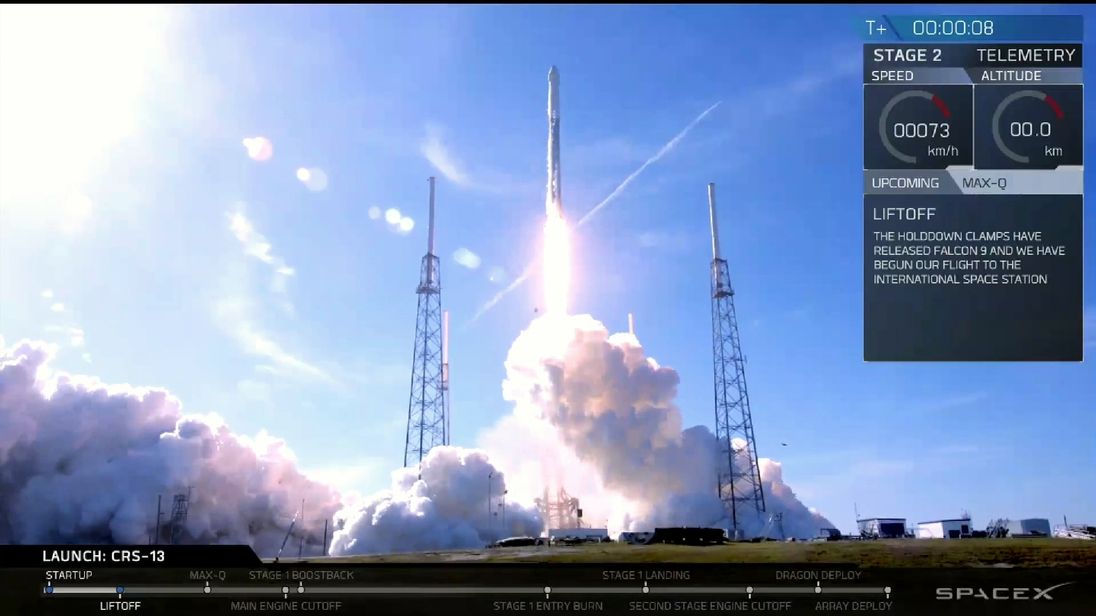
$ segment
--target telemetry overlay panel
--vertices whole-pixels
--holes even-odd
[[[1081,16],[1043,15],[1029,16],[884,16],[864,21],[864,355],[866,361],[1081,361],[1083,357],[1083,126],[1082,21]]]

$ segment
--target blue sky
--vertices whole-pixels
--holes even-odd
[[[537,284],[523,285],[477,321],[471,316],[534,258],[543,208],[546,72],[553,63],[561,68],[564,209],[573,218],[585,213],[711,104],[721,105],[575,235],[574,307],[621,331],[631,311],[647,352],[682,375],[678,399],[688,425],[712,423],[706,182],[718,183],[724,249],[734,279],[759,453],[782,461],[787,483],[841,527],[851,529],[855,502],[862,514],[928,519],[971,511],[978,524],[996,516],[1095,519],[1096,441],[1096,368],[1091,364],[864,364],[862,354],[860,19],[887,12],[881,7],[278,7],[153,8],[80,22],[58,12],[23,28],[4,57],[35,57],[30,70],[6,70],[6,140],[0,170],[0,334],[9,342],[30,336],[59,344],[57,367],[117,382],[167,387],[194,413],[217,412],[240,433],[268,432],[286,438],[304,467],[341,486],[367,492],[383,486],[402,456],[418,271],[425,244],[426,176],[438,175],[438,252],[442,259],[443,303],[452,312],[452,442],[469,445],[509,409],[500,392],[505,352],[537,308]],[[1096,267],[1085,273],[1087,329],[1096,331]],[[262,135],[274,145],[270,160],[252,160],[240,140]],[[322,169],[327,185],[314,191],[294,175],[300,167]],[[383,220],[390,207],[415,223],[404,233]],[[461,247],[477,255],[478,268],[460,266],[452,256]],[[1088,216],[1085,236],[1096,237],[1096,217]]]

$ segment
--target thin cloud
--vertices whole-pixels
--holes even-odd
[[[426,127],[426,134],[419,146],[420,152],[435,170],[452,183],[462,188],[491,194],[511,197],[516,194],[523,194],[539,189],[540,181],[531,182],[518,181],[510,175],[491,169],[477,168],[471,173],[466,164],[451,149],[443,137],[443,128],[433,123]]]
[[[247,301],[226,299],[219,302],[214,308],[214,315],[218,323],[225,332],[234,339],[244,352],[268,362],[260,367],[264,372],[281,376],[300,378],[328,383],[334,382],[331,376],[323,369],[288,352],[254,321],[250,313]]]
[[[66,326],[50,325],[45,327],[46,332],[54,334],[59,334],[67,338],[71,346],[76,347],[83,347],[85,343],[85,333],[81,328],[73,326]]]
[[[446,145],[442,142],[439,129],[432,126],[427,128],[427,134],[420,146],[420,151],[431,165],[448,180],[460,186],[471,186],[468,175],[461,169],[461,165],[449,151]]]
[[[671,231],[655,230],[648,230],[640,233],[636,235],[636,242],[640,248],[654,250],[664,250],[674,252],[684,252],[693,244],[695,239],[684,231],[680,230]]]
[[[464,247],[459,247],[453,254],[453,258],[456,263],[468,269],[474,270],[480,267],[482,260],[476,253]]]
[[[245,399],[256,402],[268,404],[272,401],[271,386],[266,382],[247,379],[237,382],[237,392]]]
[[[291,316],[296,312],[292,302],[288,299],[287,286],[288,279],[296,274],[295,269],[287,264],[283,258],[275,254],[271,243],[262,233],[257,230],[252,222],[242,211],[242,205],[238,205],[235,210],[227,213],[228,225],[229,229],[242,247],[244,254],[257,260],[266,265],[272,272],[272,278],[269,289],[279,296],[279,302],[283,311]]]
[[[938,412],[949,411],[960,408],[967,407],[981,403],[989,398],[989,394],[984,391],[975,391],[940,398],[926,401],[916,405],[916,410],[924,412]]]
[[[270,267],[274,275],[272,288],[276,293],[284,294],[286,290],[286,280],[295,274],[295,269],[287,264],[283,258],[274,254],[272,245],[266,237],[257,230],[253,224],[240,209],[227,214],[229,229],[242,246],[245,254],[256,259]]]

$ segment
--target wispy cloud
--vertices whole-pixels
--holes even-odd
[[[757,148],[744,149],[736,146],[744,140],[760,140],[759,145],[764,147],[770,140],[763,138],[769,131],[773,119],[788,116],[816,103],[826,90],[844,81],[856,79],[862,69],[858,50],[845,44],[826,50],[812,51],[800,72],[789,78],[748,88],[726,102],[725,107],[721,112],[722,121],[719,130],[706,131],[695,138],[700,149],[718,147],[721,160],[734,166],[759,158]],[[820,121],[811,121],[811,130],[825,130],[835,123]]]
[[[250,303],[242,299],[223,299],[214,305],[214,315],[217,322],[226,333],[234,339],[243,351],[267,362],[259,367],[262,371],[279,376],[299,378],[327,383],[335,383],[327,371],[289,352],[276,342],[271,334],[263,330],[255,321],[251,314]]]
[[[227,213],[228,225],[229,229],[241,245],[245,254],[256,259],[265,264],[272,270],[274,276],[271,287],[274,292],[285,295],[287,279],[295,274],[295,269],[289,266],[282,257],[274,254],[272,245],[268,239],[256,229],[253,223],[244,213],[240,205],[235,210]]]
[[[457,185],[468,187],[471,183],[468,176],[461,167],[460,163],[450,152],[442,140],[441,129],[435,125],[428,125],[427,134],[420,146],[421,153],[433,167],[447,179]]]
[[[420,153],[445,179],[462,188],[511,198],[517,194],[526,194],[541,187],[541,181],[529,181],[519,180],[508,174],[498,170],[470,165],[454,153],[454,149],[447,142],[442,126],[435,124],[427,124],[425,131],[425,136],[419,145]]]
[[[62,335],[68,340],[70,345],[74,347],[83,347],[85,343],[85,336],[84,332],[81,328],[73,326],[67,326],[49,325],[44,328],[47,333],[58,334]]]
[[[72,309],[57,300],[57,294],[51,289],[45,289],[40,292],[40,296],[45,303],[49,304],[49,310],[55,314],[49,318],[54,322],[44,325],[44,330],[55,343],[60,347],[66,346],[81,353],[84,362],[91,363],[91,355],[82,349],[86,346],[85,332],[76,321]]]
[[[237,392],[245,399],[255,402],[269,404],[272,400],[270,383],[249,379],[245,379],[237,382]]]
[[[636,243],[640,248],[652,250],[662,250],[674,252],[682,252],[688,249],[697,239],[682,230],[647,230],[636,235]]]
[[[989,394],[984,391],[972,391],[919,402],[913,405],[913,411],[930,412],[942,412],[972,406],[983,402],[989,398]]]
[[[480,267],[482,260],[476,253],[464,247],[459,247],[453,254],[453,260],[458,264],[468,269],[474,270]]]

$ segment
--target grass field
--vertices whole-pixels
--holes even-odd
[[[1096,542],[1048,538],[1042,539],[901,540],[819,542],[792,542],[739,543],[720,546],[697,547],[666,545],[591,544],[571,547],[529,547],[447,551],[309,559],[313,562],[342,563],[536,562],[563,563],[633,563],[656,562],[699,563],[721,562],[738,563],[854,563],[866,567],[1071,567],[1096,568]]]

